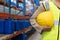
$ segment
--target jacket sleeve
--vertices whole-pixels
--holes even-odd
[[[36,18],[40,12],[46,11],[45,10],[42,4],[43,3],[41,3],[37,10],[35,12],[31,17],[30,20],[31,24],[37,31],[41,33],[41,30],[44,28],[39,27],[40,25],[36,22]]]

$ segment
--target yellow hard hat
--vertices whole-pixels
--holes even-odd
[[[54,16],[52,11],[46,11],[44,12],[38,14],[40,15],[38,15],[36,20],[39,25],[44,26],[52,26],[54,22]]]

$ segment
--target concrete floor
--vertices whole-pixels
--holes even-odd
[[[42,35],[39,34],[41,33],[36,32],[27,40],[41,40]]]

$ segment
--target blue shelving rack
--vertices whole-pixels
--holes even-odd
[[[16,21],[12,18],[12,16],[11,17],[9,17],[9,19],[5,19],[4,22],[5,23],[4,26],[5,26],[5,30],[4,30],[4,33],[3,30],[2,31],[3,33],[10,35],[9,34],[13,34],[13,33],[15,29],[14,29],[15,26],[14,26],[15,24],[14,23],[16,23]],[[11,7],[10,7],[12,5],[12,6],[16,6],[18,8],[19,5],[18,4],[19,3],[18,0],[16,0],[16,5],[13,3],[13,4],[11,4],[11,0],[3,0],[8,3],[8,9],[9,11],[8,11],[8,14],[11,14]],[[22,11],[24,16],[26,12],[26,1],[25,0],[23,0],[23,2],[19,2],[23,4],[23,7],[22,10],[18,10],[21,11],[18,13],[17,14],[20,14],[20,12]],[[29,26],[31,26],[29,20],[24,20],[24,23],[26,23],[23,25],[25,27],[22,29],[21,30],[23,30],[24,28],[29,28]],[[28,40],[26,39],[27,36],[26,36],[26,34],[24,33],[22,34],[23,37],[22,37],[22,40]],[[5,12],[5,8],[6,6],[3,7],[4,9],[3,12]],[[32,11],[32,14],[34,13],[34,11]],[[34,5],[33,5],[34,8]],[[20,29],[17,29],[20,30]],[[33,9],[33,10],[35,10]],[[2,29],[4,29],[2,28]],[[9,31],[11,31],[9,32]],[[18,21],[18,20],[17,20]],[[3,23],[2,24],[3,24]]]

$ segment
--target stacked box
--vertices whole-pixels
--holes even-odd
[[[25,21],[24,25],[26,29],[27,28],[32,25],[30,24],[29,20],[25,20]]]
[[[23,30],[25,28],[24,25],[24,20],[17,20],[16,23],[16,31]]]
[[[5,20],[5,26],[4,33],[6,34],[10,34],[14,33],[15,29],[15,24],[13,20]]]
[[[0,34],[3,34],[4,32],[4,20],[0,20]]]

